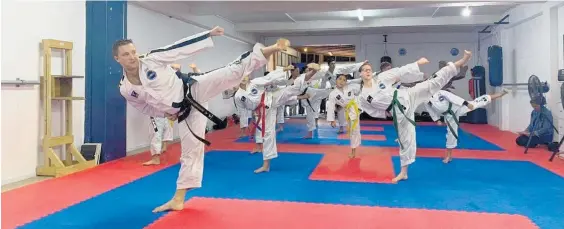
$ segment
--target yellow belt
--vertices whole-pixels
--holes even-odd
[[[174,121],[170,120],[169,119],[169,123],[172,128],[174,125]]]
[[[350,135],[353,129],[353,128],[357,126],[359,121],[358,106],[355,100],[353,99],[349,101],[349,102],[345,107],[346,111],[345,114],[347,123],[349,124],[349,129],[348,133],[350,137]],[[352,107],[357,113],[356,118],[351,124],[350,116],[348,113]]]

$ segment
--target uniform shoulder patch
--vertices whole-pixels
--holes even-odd
[[[348,96],[351,96],[352,94],[352,92],[350,90],[348,93]]]
[[[337,95],[336,98],[337,100],[341,100],[341,96],[339,95]]]
[[[242,102],[245,102],[246,101],[246,97],[244,96],[242,96],[241,99]]]
[[[384,89],[387,87],[382,83],[380,83],[379,86],[380,89]]]
[[[254,88],[252,89],[251,90],[251,94],[255,95],[258,94],[258,89]]]
[[[154,80],[157,76],[156,72],[152,70],[150,70],[146,72],[146,75],[149,80]]]

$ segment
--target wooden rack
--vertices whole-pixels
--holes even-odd
[[[43,101],[44,119],[44,131],[42,143],[42,147],[44,156],[44,164],[36,169],[37,176],[50,176],[59,177],[96,166],[95,160],[87,161],[74,145],[74,137],[72,133],[73,125],[72,105],[75,100],[84,100],[84,97],[73,97],[72,93],[73,79],[83,79],[85,76],[72,76],[72,56],[73,44],[72,42],[49,39],[42,39],[43,57],[43,66],[44,76],[41,77],[41,92]],[[64,101],[65,109],[61,112],[65,120],[65,135],[61,136],[52,136],[52,100]],[[51,69],[52,49],[58,49],[63,51],[64,55],[64,71],[63,75],[51,75]],[[63,162],[55,152],[54,147],[65,146],[65,157]]]

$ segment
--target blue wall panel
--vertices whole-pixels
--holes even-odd
[[[113,59],[112,50],[112,45],[117,40],[126,38],[127,1],[86,1],[86,70],[85,139],[86,143],[102,143],[101,163],[124,157],[126,153],[126,102],[120,94],[118,86],[122,76],[122,67]]]

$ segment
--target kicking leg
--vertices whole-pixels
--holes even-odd
[[[451,62],[446,66],[437,71],[433,77],[433,78],[417,84],[413,87],[406,89],[410,95],[410,106],[416,107],[425,102],[433,95],[442,89],[454,76],[458,74],[460,67],[466,64],[472,55],[470,51],[465,51],[464,56],[461,60],[459,60],[454,63]]]
[[[198,102],[203,103],[220,94],[224,91],[238,85],[244,76],[252,73],[252,72],[261,68],[268,63],[268,58],[274,53],[286,49],[289,44],[289,41],[285,39],[279,39],[276,44],[266,47],[258,43],[253,47],[253,51],[242,54],[239,58],[223,68],[217,69],[198,76],[194,76],[194,79],[198,81],[195,85],[197,85],[197,90],[192,90],[193,96]]]
[[[204,166],[204,144],[194,137],[188,128],[188,124],[196,136],[205,136],[205,129],[207,122],[207,118],[201,113],[193,110],[184,121],[179,124],[179,131],[181,139],[181,147],[180,168],[177,180],[177,189],[172,199],[166,203],[154,209],[153,212],[159,212],[173,210],[182,210],[184,205],[185,197],[187,191],[196,188],[200,188],[202,185],[203,172]],[[201,105],[207,109],[208,105],[209,104],[205,103]]]

